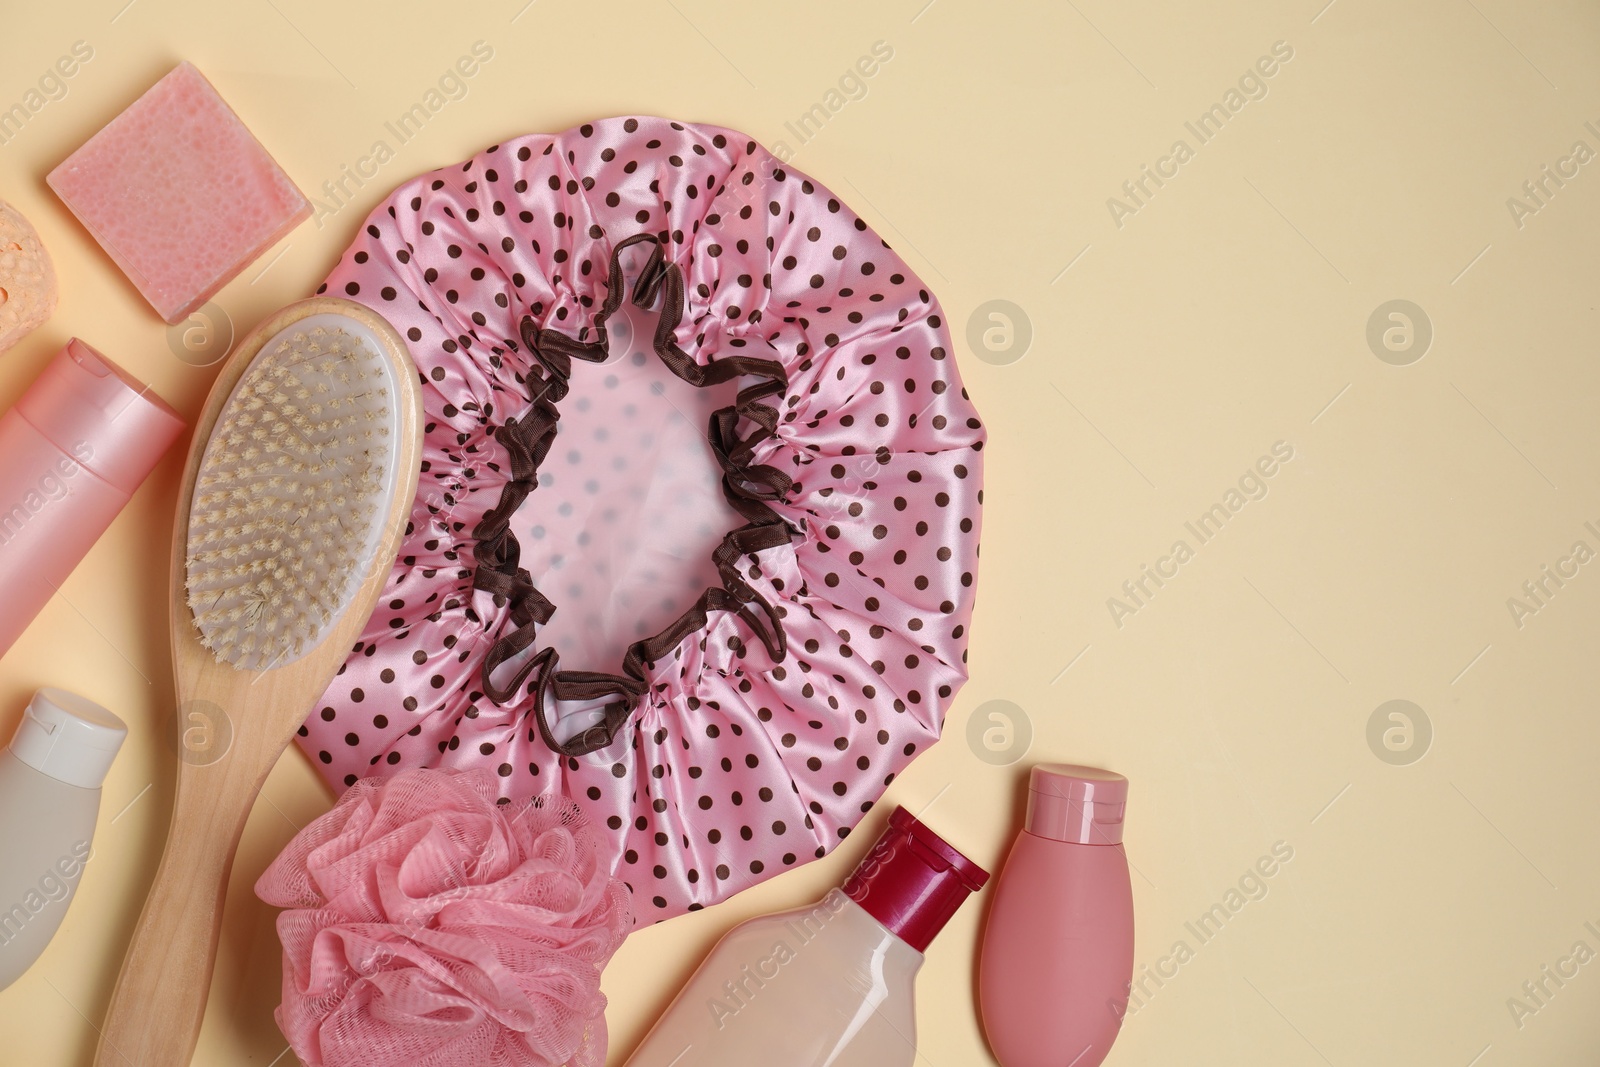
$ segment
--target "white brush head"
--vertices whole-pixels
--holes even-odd
[[[188,602],[203,644],[222,661],[241,669],[260,670],[289,664],[318,646],[377,562],[373,558],[399,477],[396,438],[400,425],[394,364],[380,339],[362,323],[338,314],[308,315],[265,341],[219,413],[197,471],[188,524],[186,560]]]

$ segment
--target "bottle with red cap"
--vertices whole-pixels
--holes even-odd
[[[991,1049],[1002,1067],[1097,1067],[1108,1055],[1126,1009],[1133,964],[1133,910],[1129,869],[1121,838],[1129,782],[1122,775],[1093,767],[1042,763],[1031,770],[1026,820],[997,881],[981,947],[979,997],[983,1027]]]
[[[733,928],[720,940],[626,1064],[630,1067],[911,1067],[917,1057],[913,986],[926,948],[969,895],[983,886],[989,875],[903,809],[896,808],[883,835],[845,883],[813,905],[749,920]]]

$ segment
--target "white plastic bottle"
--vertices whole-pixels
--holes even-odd
[[[46,687],[34,695],[9,746],[0,752],[0,921],[0,990],[10,985],[28,969],[43,952],[63,920],[91,851],[103,781],[128,731],[120,719],[99,705],[64,690]]]
[[[901,808],[893,812],[888,829],[844,885],[814,905],[745,921],[723,937],[628,1061],[629,1067],[908,1067],[917,1059],[913,986],[926,947],[970,893],[982,887],[989,875]]]

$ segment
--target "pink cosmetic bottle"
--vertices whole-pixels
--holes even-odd
[[[983,1026],[991,1049],[1002,1067],[1097,1067],[1108,1055],[1125,1013],[1133,961],[1133,912],[1128,863],[1121,840],[1128,780],[1115,772],[1066,764],[1040,764],[1031,770],[1026,821],[996,882],[981,949],[979,995]]]
[[[7,651],[114,519],[185,426],[183,418],[146,387],[76,337],[59,352],[0,421],[0,604],[0,655]]]

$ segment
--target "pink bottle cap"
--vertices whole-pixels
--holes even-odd
[[[983,887],[990,875],[934,833],[900,806],[891,815],[888,827],[842,887],[844,892],[870,915],[914,950],[922,953],[969,895]]]
[[[185,427],[185,420],[148,387],[81,340],[72,337],[17,402],[15,411],[62,451],[124,494],[132,495]]]
[[[1124,816],[1129,782],[1124,776],[1104,769],[1069,764],[1047,763],[1034,766],[1030,775],[1028,805],[1025,825],[1026,831],[1042,838],[1072,843],[1112,845],[1122,842]]]

